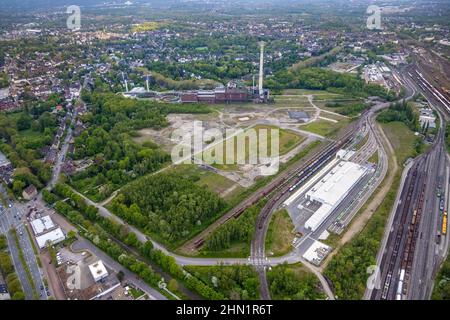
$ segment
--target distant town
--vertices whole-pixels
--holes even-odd
[[[343,0],[295,1],[180,1],[96,1],[68,7],[63,0],[53,4],[40,0],[26,5],[17,0],[0,5],[0,300],[252,300],[446,300],[450,298],[448,217],[450,165],[450,5],[445,1],[417,0],[348,2]],[[210,134],[194,138],[197,125]],[[186,309],[184,314],[207,311]],[[176,147],[189,152],[181,156]],[[270,138],[261,142],[268,131]]]

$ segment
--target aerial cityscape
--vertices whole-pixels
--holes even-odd
[[[192,300],[266,301],[264,305],[226,306],[222,314],[268,315],[277,300],[344,300],[450,300],[450,267],[448,227],[450,180],[450,1],[446,0],[105,0],[13,0],[0,3],[0,300],[149,300],[171,300],[182,304],[176,314],[209,316],[220,311],[202,307],[189,307]]]

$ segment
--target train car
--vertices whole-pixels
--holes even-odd
[[[416,222],[417,214],[417,210],[414,210],[412,221],[411,225],[412,224],[414,226]]]
[[[195,250],[196,249],[197,249],[201,247],[204,243],[205,242],[204,239],[200,239],[198,240],[194,243]]]
[[[447,218],[448,220],[447,212],[444,212],[442,224],[442,235],[444,235],[445,236],[447,232],[447,221],[448,223]]]
[[[396,295],[396,300],[402,300],[403,286],[404,285],[405,271],[403,268],[400,272],[400,276],[397,290]]]

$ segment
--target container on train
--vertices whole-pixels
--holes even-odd
[[[448,223],[447,218],[448,220],[447,214],[448,213],[444,212],[442,224],[442,235],[446,235],[447,231],[447,221]]]

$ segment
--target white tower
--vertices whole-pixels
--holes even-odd
[[[146,80],[146,86],[147,92],[151,91],[149,89],[149,76],[147,73]]]
[[[262,100],[264,97],[263,85],[264,75],[264,54],[265,42],[262,41],[258,44],[260,44],[260,61],[259,80],[259,95]]]

